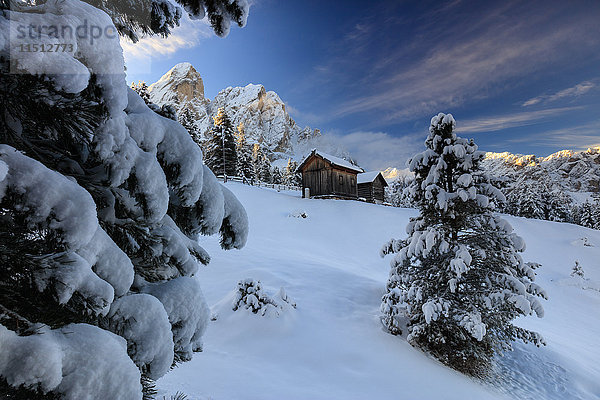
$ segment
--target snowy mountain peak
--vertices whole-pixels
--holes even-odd
[[[258,84],[249,84],[244,87],[229,87],[221,91],[217,96],[214,101],[225,99],[228,107],[236,111],[243,107],[247,107],[252,109],[255,111],[266,112],[272,109],[280,109],[282,113],[286,113],[285,104],[275,92],[271,91],[267,92],[263,85]]]
[[[183,62],[177,64],[166,73],[160,80],[170,79],[173,77],[184,77],[190,74],[199,75],[199,74],[195,69],[191,63],[187,62]]]
[[[554,159],[567,157],[568,158],[573,156],[576,152],[572,150],[562,150],[548,156],[544,158],[544,161],[548,161]]]
[[[296,154],[301,154],[309,142],[320,137],[320,130],[307,127],[301,129],[287,112],[285,104],[275,92],[266,90],[262,84],[249,84],[243,87],[228,87],[220,91],[212,101],[204,97],[204,88],[202,79],[199,74],[190,63],[180,63],[175,66],[155,83],[149,86],[150,100],[159,105],[174,104],[179,113],[188,107],[196,117],[196,126],[205,138],[212,126],[212,116],[216,114],[218,109],[223,107],[233,123],[236,127],[243,124],[247,139],[250,144],[259,143],[272,160],[294,158]]]
[[[540,159],[534,155],[530,155],[514,154],[507,152],[498,153],[492,152],[487,152],[485,156],[485,160],[498,160],[503,162],[507,165],[515,167],[535,166],[539,163]]]
[[[386,181],[391,182],[396,180],[401,177],[414,177],[414,173],[410,172],[409,168],[400,169],[392,167],[389,167],[382,171],[381,172]]]
[[[160,105],[169,103],[172,104],[185,106],[189,103],[205,103],[203,80],[200,75],[190,63],[184,62],[176,65],[165,74],[155,83],[149,86],[150,100],[155,103]]]

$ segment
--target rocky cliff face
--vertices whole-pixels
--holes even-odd
[[[204,85],[200,75],[190,63],[182,63],[175,66],[155,83],[149,86],[150,100],[156,104],[161,105],[169,103],[175,105],[179,113],[188,107],[197,118],[196,125],[201,133],[206,136],[212,126],[212,116],[216,115],[218,108],[223,107],[236,127],[243,124],[248,143],[260,143],[272,159],[276,159],[296,156],[300,149],[307,147],[307,143],[320,137],[320,130],[307,127],[301,129],[287,112],[285,104],[274,91],[267,91],[262,85],[250,84],[244,87],[229,87],[223,90],[211,101],[204,96]]]
[[[204,95],[204,86],[203,81],[200,75],[190,63],[179,63],[157,81],[149,86],[150,100],[154,103],[159,105],[170,104],[175,105],[178,112],[179,113],[188,107],[199,120],[208,118],[207,113],[207,108],[210,102]]]

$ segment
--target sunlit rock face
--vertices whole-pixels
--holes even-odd
[[[180,113],[188,107],[197,119],[196,124],[202,136],[206,137],[213,124],[212,118],[220,107],[224,108],[236,128],[242,126],[245,132],[247,141],[251,144],[260,143],[266,153],[273,159],[288,158],[286,157],[298,158],[308,143],[321,136],[320,130],[308,128],[301,128],[287,112],[285,104],[275,92],[266,90],[262,84],[250,84],[244,87],[229,87],[220,91],[216,97],[211,101],[205,97],[203,81],[200,75],[190,63],[182,63],[175,66],[155,83],[149,86],[150,100],[158,105],[173,104]]]

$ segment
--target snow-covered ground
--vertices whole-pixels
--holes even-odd
[[[600,232],[573,225],[511,217],[506,217],[528,244],[523,259],[542,263],[537,280],[548,292],[544,318],[529,317],[518,321],[522,326],[541,332],[549,344],[543,348],[519,344],[499,361],[497,376],[493,385],[483,385],[445,367],[409,345],[403,338],[391,336],[382,330],[379,320],[379,307],[389,269],[389,260],[378,257],[379,249],[389,238],[405,237],[406,220],[417,211],[349,201],[303,199],[295,192],[278,192],[231,182],[226,185],[245,206],[250,220],[250,235],[246,247],[240,251],[222,251],[214,237],[204,238],[201,243],[212,256],[211,264],[197,274],[215,318],[204,337],[204,351],[158,380],[159,397],[181,391],[191,399],[237,400],[304,399],[497,399],[508,398],[531,399],[598,399],[600,393]],[[244,309],[232,311],[238,281],[246,278],[258,279],[269,294],[275,295],[282,286],[297,306],[284,308],[278,317],[255,315]],[[569,276],[576,259],[580,263],[588,280]]]

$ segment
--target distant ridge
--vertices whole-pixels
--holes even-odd
[[[562,150],[545,157],[539,157],[532,155],[513,154],[508,152],[498,153],[488,152],[482,165],[494,175],[498,176],[507,177],[516,182],[524,180],[546,180],[553,189],[559,189],[565,192],[582,193],[600,193],[600,145],[583,151]]]

